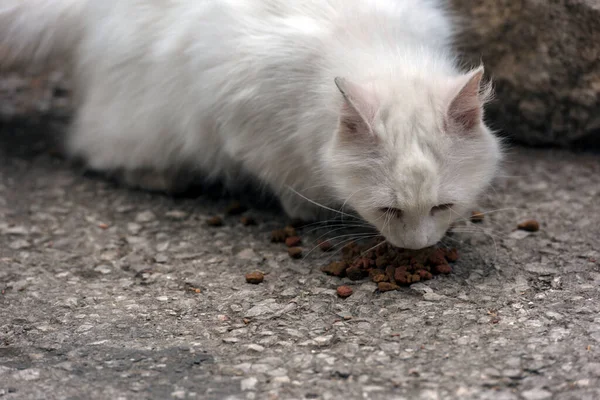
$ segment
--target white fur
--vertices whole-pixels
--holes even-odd
[[[12,50],[15,59],[41,60],[56,52],[72,52],[79,108],[68,145],[71,154],[83,157],[94,170],[152,171],[165,175],[179,169],[199,169],[208,177],[235,181],[240,175],[255,177],[278,194],[289,216],[309,219],[317,215],[318,208],[294,192],[336,209],[344,203],[374,225],[395,245],[416,249],[436,243],[454,220],[466,213],[494,175],[500,156],[498,142],[482,123],[473,136],[442,129],[448,105],[465,81],[450,55],[451,23],[436,0],[164,0],[0,0],[0,45]],[[338,75],[369,86],[378,102],[377,115],[371,123],[378,141],[365,145],[363,140],[347,140],[337,130],[344,99],[333,80]],[[403,216],[390,221],[379,209],[389,207],[402,208]],[[455,203],[453,209],[431,215],[431,207],[444,203]]]

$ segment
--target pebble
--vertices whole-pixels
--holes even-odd
[[[241,388],[242,391],[246,391],[253,390],[255,389],[258,383],[258,382],[257,378],[251,377],[244,379],[240,382]]]
[[[147,211],[141,212],[137,214],[135,218],[136,222],[144,223],[152,221],[156,218],[155,214],[151,211]]]
[[[535,389],[529,390],[521,392],[521,396],[526,400],[543,400],[548,399],[552,397],[552,393],[545,390],[543,389],[537,388]]]
[[[183,220],[187,218],[188,217],[188,213],[178,210],[171,210],[173,211],[168,211],[165,215],[166,217],[171,219],[174,220]]]
[[[9,244],[9,247],[14,250],[19,250],[26,249],[31,247],[31,243],[26,240],[22,239],[19,239],[14,241]]]
[[[248,350],[249,350],[260,353],[261,351],[262,353],[265,349],[266,348],[262,346],[257,344],[250,344],[246,346]]]

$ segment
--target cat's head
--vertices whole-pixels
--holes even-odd
[[[482,84],[483,66],[461,76],[407,80],[396,84],[376,82],[360,85],[343,78],[336,78],[335,83],[342,95],[343,102],[336,136],[326,153],[333,181],[342,200],[381,232],[392,245],[409,249],[417,249],[435,245],[455,221],[467,217],[481,194],[489,185],[497,170],[501,157],[500,142],[483,123],[483,107],[490,94],[490,86]]]

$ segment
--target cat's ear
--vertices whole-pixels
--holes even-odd
[[[479,125],[482,121],[483,117],[483,108],[486,102],[491,95],[491,86],[482,84],[484,72],[483,65],[468,73],[460,79],[456,87],[453,97],[447,110],[446,119],[446,128],[450,130],[464,134],[472,133]]]
[[[376,138],[372,128],[376,113],[379,105],[375,95],[370,89],[354,83],[344,78],[336,77],[334,81],[344,98],[344,103],[341,110],[340,119],[340,134],[351,138],[358,137],[363,137]]]

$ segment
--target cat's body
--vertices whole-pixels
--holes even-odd
[[[0,46],[7,47],[16,60],[41,60],[53,54],[64,54],[72,59],[79,108],[67,146],[70,154],[83,158],[91,168],[104,171],[123,171],[130,183],[157,189],[168,189],[181,171],[195,169],[208,177],[232,182],[249,175],[276,192],[289,216],[312,220],[320,209],[305,198],[338,210],[344,203],[374,225],[395,245],[416,248],[434,244],[459,215],[463,216],[494,175],[500,155],[498,143],[481,121],[480,70],[463,75],[448,52],[452,25],[435,0],[308,0],[300,2],[273,0],[0,0]]]

